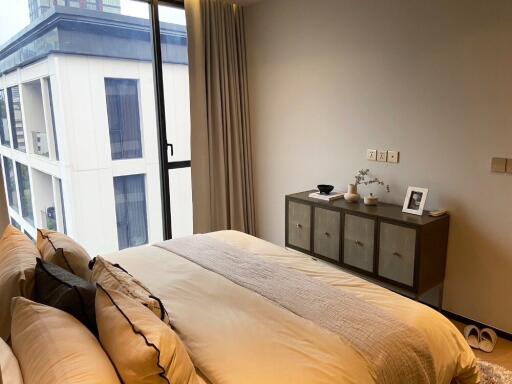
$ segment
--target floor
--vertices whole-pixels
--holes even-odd
[[[507,340],[499,338],[494,350],[490,353],[486,353],[479,350],[472,349],[478,358],[501,366],[510,370],[512,370],[512,341]],[[462,333],[465,324],[456,321],[452,321]]]

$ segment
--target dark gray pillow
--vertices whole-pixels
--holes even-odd
[[[64,311],[70,314],[82,323],[96,336],[98,336],[95,313],[95,303],[96,287],[85,280],[77,276],[54,264],[46,262],[38,258],[35,270],[34,300],[42,304],[48,305]]]

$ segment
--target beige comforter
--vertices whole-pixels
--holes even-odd
[[[117,262],[142,281],[163,301],[178,332],[187,346],[195,365],[211,384],[337,383],[375,383],[367,358],[334,334],[292,313],[261,296],[162,248],[150,246],[130,249],[105,256],[112,261]],[[309,275],[333,286],[350,291],[366,302],[372,303],[420,332],[427,341],[432,354],[438,383],[450,383],[454,377],[461,383],[478,383],[476,359],[457,329],[443,316],[431,309],[305,255],[289,251],[259,239],[235,231],[223,231],[209,234],[213,237]]]

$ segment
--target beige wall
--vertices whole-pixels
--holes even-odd
[[[344,189],[356,170],[367,167],[391,184],[390,195],[375,189],[384,200],[401,204],[408,185],[430,188],[426,209],[447,208],[452,214],[444,305],[445,309],[512,332],[512,175],[490,174],[490,161],[493,156],[512,156],[512,2],[508,0],[479,1],[353,0],[267,0],[247,8],[248,57],[253,138],[258,233],[261,237],[279,244],[284,244],[284,194],[312,188],[319,183],[330,183]],[[392,149],[401,151],[401,163],[396,165],[369,162],[364,159],[367,148]]]

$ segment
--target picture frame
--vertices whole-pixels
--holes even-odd
[[[415,187],[409,186],[406,195],[403,207],[402,212],[422,216],[426,200],[428,193],[428,189],[426,188]]]

